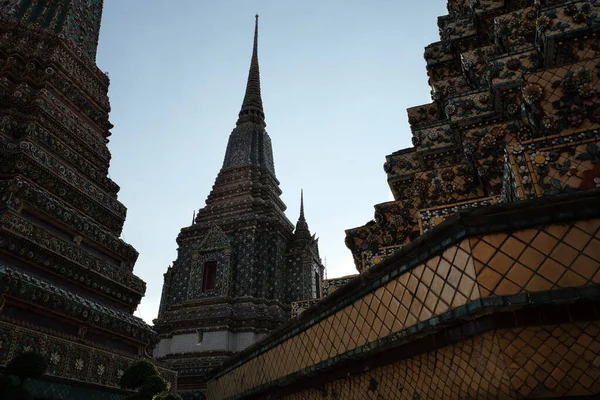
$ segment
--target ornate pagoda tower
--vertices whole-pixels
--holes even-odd
[[[179,387],[181,394],[202,396],[207,372],[238,352],[259,340],[290,317],[290,305],[291,301],[317,297],[323,268],[318,252],[317,242],[308,229],[302,206],[296,230],[284,214],[286,207],[280,198],[281,192],[275,173],[270,137],[265,130],[265,116],[262,103],[257,52],[258,20],[256,15],[254,42],[246,91],[237,123],[230,136],[223,164],[204,208],[199,211],[192,225],[182,229],[177,239],[179,247],[177,259],[165,274],[159,314],[154,327],[159,333],[160,341],[155,351],[157,360],[179,371]]]
[[[110,155],[107,145],[112,126],[109,121],[108,78],[95,64],[103,1],[99,0],[0,1],[0,294],[0,365],[4,365],[15,356],[26,351],[34,351],[47,356],[49,375],[67,379],[69,387],[85,382],[116,388],[121,374],[134,357],[150,356],[157,334],[133,313],[145,292],[145,283],[132,273],[138,254],[134,248],[120,239],[127,209],[116,199],[120,187],[108,177]],[[70,392],[74,397],[83,396],[83,392]]]
[[[424,53],[433,102],[407,109],[413,147],[396,151],[388,155],[383,166],[394,200],[375,205],[374,218],[363,226],[347,230],[346,245],[352,251],[357,271],[365,272],[456,213],[483,206],[544,197],[596,188],[600,183],[595,145],[586,143],[597,140],[600,109],[598,91],[598,1],[528,0],[484,0],[478,1],[448,0],[448,14],[437,19],[441,40],[426,47]]]

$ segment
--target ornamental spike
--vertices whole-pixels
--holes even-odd
[[[266,126],[262,102],[260,86],[260,77],[258,59],[258,13],[255,16],[255,27],[253,49],[250,66],[246,90],[242,106],[238,117],[237,125],[247,122],[252,122],[262,126]]]

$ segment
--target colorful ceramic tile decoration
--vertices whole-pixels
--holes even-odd
[[[399,151],[387,156],[384,167],[395,202],[386,204],[386,218],[375,218],[364,226],[347,230],[346,241],[359,272],[364,272],[374,265],[378,255],[385,257],[390,248],[399,249],[458,210],[477,206],[579,191],[596,187],[600,117],[600,48],[595,28],[598,23],[598,3],[594,1],[547,1],[476,2],[448,1],[450,14],[439,19],[441,41],[428,46],[425,51],[429,81],[432,87],[433,103],[408,109],[409,122],[413,133],[413,148]],[[421,217],[410,220],[400,230],[388,221],[417,213]]]
[[[322,282],[322,297],[327,297],[333,293],[339,288],[345,285],[353,279],[359,275],[349,275],[338,278],[327,279]]]
[[[314,305],[321,300],[320,299],[319,297],[318,299],[314,299],[294,302],[292,302],[291,310],[291,314],[292,318],[294,318],[298,316],[308,308]]]
[[[158,335],[148,324],[133,315],[146,290],[146,284],[132,273],[138,252],[120,238],[127,208],[116,199],[120,187],[108,177],[110,155],[107,145],[112,126],[109,121],[108,77],[94,65],[103,3],[99,0],[42,1],[9,0],[0,3],[0,157],[0,288],[0,366],[4,366],[14,357],[26,351],[33,351],[42,355],[48,363],[48,374],[61,384],[66,393],[82,391],[94,384],[100,393],[116,394],[120,375],[135,359],[151,357]],[[176,391],[176,373],[162,369],[163,375],[171,381]]]
[[[320,286],[321,290],[319,298],[301,301],[292,302],[291,311],[291,315],[293,319],[297,317],[308,308],[318,303],[319,301],[333,293],[339,288],[343,286],[359,275],[351,275],[338,278],[326,279],[321,281]]]
[[[439,18],[440,41],[425,47],[425,57],[433,102],[407,109],[414,147],[393,152],[385,158],[384,169],[394,200],[376,205],[373,220],[346,232],[346,244],[352,252],[359,275],[328,293],[324,282],[322,300],[295,303],[295,319],[214,371],[206,391],[209,399],[443,399],[476,398],[495,399],[600,397],[600,44],[596,35],[600,29],[599,0],[448,0],[449,15]]]

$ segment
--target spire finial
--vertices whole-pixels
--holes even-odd
[[[310,240],[311,236],[306,219],[305,220],[304,210],[303,189],[301,189],[300,215],[296,224],[296,228],[294,233],[295,239],[302,240]]]
[[[264,120],[264,115],[260,87],[260,77],[258,59],[258,13],[255,16],[255,30],[254,35],[253,50],[245,95],[237,123],[239,125],[245,122],[254,122],[264,127],[266,124]]]
[[[303,189],[301,189],[301,196],[300,213],[299,220],[304,221],[305,221],[304,211],[303,196]]]

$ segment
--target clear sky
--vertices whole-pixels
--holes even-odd
[[[320,251],[330,278],[356,273],[349,250],[344,246],[345,229],[361,226],[373,218],[373,205],[393,199],[382,167],[386,155],[412,144],[405,108],[431,102],[423,54],[425,46],[438,40],[437,17],[447,13],[443,0],[105,0],[97,63],[110,77],[111,122],[115,125],[108,145],[112,153],[110,176],[121,188],[119,199],[129,209],[122,237],[140,252],[134,273],[147,282],[147,292],[136,314],[149,322],[157,315],[165,270],[176,258],[176,238],[181,228],[191,224],[194,210],[202,208],[222,164],[228,137],[235,124],[244,93],[251,55],[255,13],[259,14],[259,57],[263,103],[269,135],[272,139],[276,172],[281,185],[288,218],[295,224],[299,213],[300,189],[304,188],[306,217],[310,228],[319,237]]]

